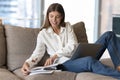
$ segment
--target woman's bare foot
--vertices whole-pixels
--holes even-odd
[[[120,73],[120,66],[117,66],[116,70],[117,69]]]

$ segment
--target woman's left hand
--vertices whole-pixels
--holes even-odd
[[[47,66],[53,64],[54,60],[59,56],[55,55],[47,59],[44,65],[45,66]]]

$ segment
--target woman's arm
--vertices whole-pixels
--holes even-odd
[[[42,32],[40,31],[37,38],[37,42],[35,50],[34,49],[32,56],[31,54],[30,58],[29,58],[24,62],[27,62],[28,63],[30,67],[32,67],[38,63],[42,58],[44,56],[46,48],[45,50],[45,46],[42,39]]]

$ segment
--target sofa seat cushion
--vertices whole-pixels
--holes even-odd
[[[21,69],[21,68],[14,70],[13,73],[23,80],[25,80],[25,76],[22,74]]]
[[[76,77],[76,80],[117,80],[117,79],[107,76],[97,74],[89,72],[81,72],[83,73],[78,73]]]
[[[0,68],[0,80],[22,80],[19,78],[15,75],[6,69]]]
[[[71,72],[63,71],[61,72],[56,72],[52,74],[46,75],[41,75],[43,74],[39,75],[41,74],[35,75],[34,75],[26,77],[26,80],[75,80],[76,74]]]
[[[55,72],[52,74],[39,74],[33,75],[23,76],[20,70],[21,69],[18,69],[14,71],[14,75],[15,74],[21,78],[21,79],[30,80],[75,80],[76,74],[76,73],[65,71],[59,72]]]
[[[108,66],[112,68],[115,68],[113,63],[111,59],[112,58],[104,58],[100,60],[103,64]]]
[[[1,67],[6,64],[6,42],[4,32],[3,26],[0,26],[0,67]]]

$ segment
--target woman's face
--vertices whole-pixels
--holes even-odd
[[[50,12],[48,16],[49,20],[50,23],[52,27],[58,27],[60,25],[62,18],[61,14],[60,13],[56,11],[51,11],[53,12]]]

